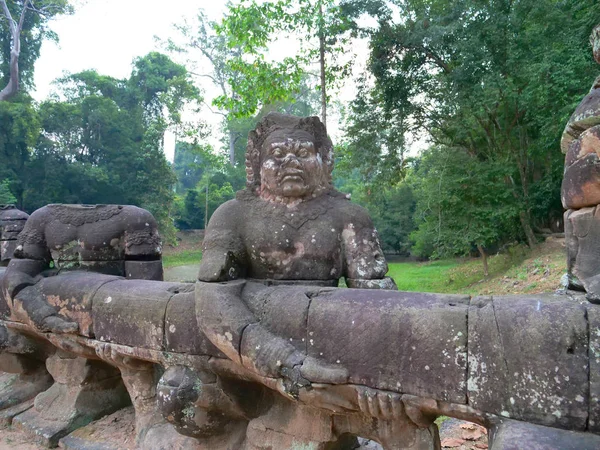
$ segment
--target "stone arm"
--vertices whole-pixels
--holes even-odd
[[[352,205],[352,213],[346,222],[342,235],[342,246],[343,244],[346,283],[349,288],[370,289],[385,289],[398,290],[392,278],[385,276],[388,268],[380,243],[378,234],[367,212],[356,205]]]
[[[301,374],[302,365],[307,362],[305,370],[312,370],[315,364],[285,339],[275,335],[264,327],[243,300],[242,293],[246,282],[237,278],[244,276],[246,254],[241,236],[236,225],[241,220],[235,213],[235,204],[226,203],[215,212],[208,226],[203,248],[203,257],[196,286],[196,310],[199,327],[213,344],[233,361],[241,365],[262,377],[284,378],[287,392],[293,395],[297,394],[299,388],[310,383]]]

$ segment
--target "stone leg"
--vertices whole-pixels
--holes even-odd
[[[344,434],[340,437],[335,431],[333,416],[319,409],[312,408],[277,396],[273,405],[267,413],[249,422],[247,433],[247,445],[246,450],[266,450],[275,449],[288,450],[299,449],[322,450],[350,450],[358,447],[356,437]]]
[[[389,420],[381,418],[368,417],[360,414],[349,414],[334,417],[335,428],[338,433],[348,433],[378,442],[385,450],[441,450],[441,445],[437,426],[433,423],[426,427],[422,427],[418,426],[410,420],[404,419],[399,419]]]
[[[117,369],[99,361],[76,357],[61,351],[48,358],[46,365],[55,382],[49,389],[35,397],[34,407],[15,417],[12,424],[33,436],[36,441],[45,446],[52,447],[56,446],[59,439],[74,430],[115,411],[129,404],[129,398]]]
[[[10,425],[14,416],[24,411],[32,406],[34,397],[49,388],[52,384],[52,378],[46,369],[43,356],[33,341],[0,325],[0,351],[4,351],[0,355],[0,427]]]

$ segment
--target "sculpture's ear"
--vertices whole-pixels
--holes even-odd
[[[260,186],[260,156],[259,133],[257,128],[257,130],[249,132],[245,163],[246,177],[246,185],[248,190],[255,192]]]

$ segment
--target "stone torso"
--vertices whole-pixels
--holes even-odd
[[[326,195],[301,204],[294,208],[267,202],[258,198],[242,201],[245,220],[240,225],[240,233],[244,238],[244,244],[247,255],[248,278],[286,280],[338,280],[343,272],[342,237],[344,222],[339,213],[333,213],[334,207],[348,202],[344,199]]]

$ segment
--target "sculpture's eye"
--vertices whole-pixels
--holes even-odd
[[[278,147],[277,147],[273,149],[271,154],[273,154],[271,155],[277,158],[280,158],[284,156],[284,153],[282,149]]]
[[[305,158],[309,156],[309,152],[308,149],[304,148],[301,148],[298,153],[298,156],[302,158]]]

